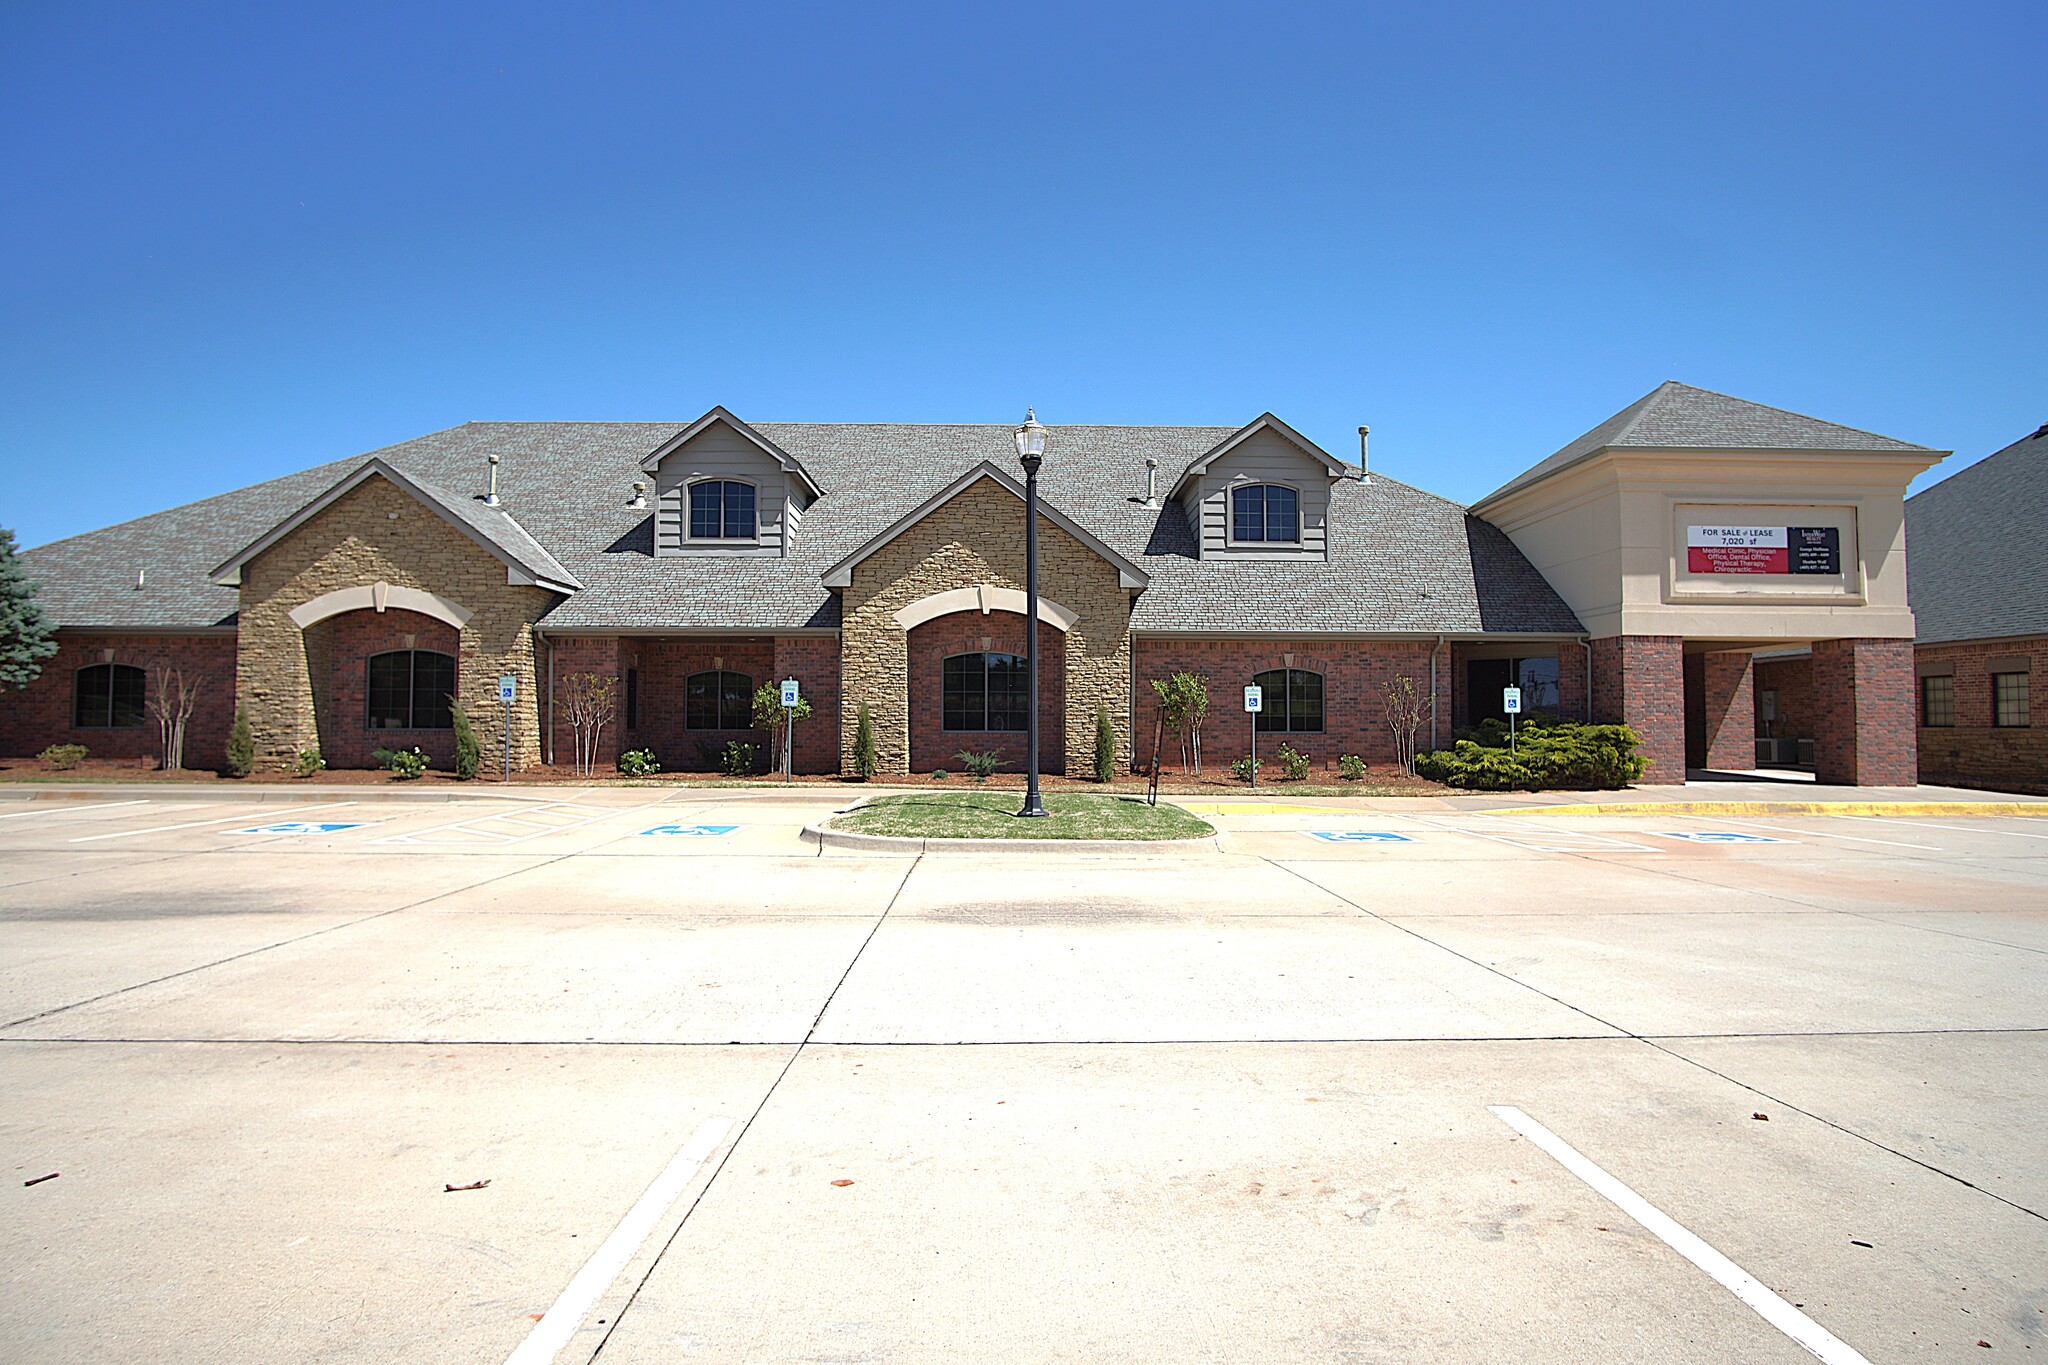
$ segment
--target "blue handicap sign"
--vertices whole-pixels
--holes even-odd
[[[641,831],[641,836],[717,837],[728,835],[738,829],[737,825],[694,825],[669,824],[652,827]]]
[[[1784,840],[1749,833],[1728,831],[1679,832],[1673,831],[1664,831],[1664,836],[1687,841],[1714,844],[1778,843]]]
[[[1383,831],[1306,831],[1309,837],[1329,843],[1381,843],[1412,842],[1409,836]]]
[[[300,835],[330,834],[364,827],[364,823],[290,821],[242,829],[235,832],[242,834]]]

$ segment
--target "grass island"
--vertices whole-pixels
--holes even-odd
[[[1049,816],[1022,820],[1014,814],[1020,803],[1016,792],[994,790],[881,796],[831,821],[831,828],[852,833],[911,838],[1127,840],[1158,841],[1203,838],[1215,833],[1210,825],[1181,808],[1166,804],[1152,806],[1137,798],[1087,793],[1046,793],[1044,800]]]

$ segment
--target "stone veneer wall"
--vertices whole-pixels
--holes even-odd
[[[1918,768],[1922,782],[2038,793],[2048,791],[2048,690],[2048,656],[2048,638],[2011,638],[1962,644],[1920,645],[1916,650],[1916,670],[1921,676],[1942,675],[1954,677],[1955,725],[1939,727],[1918,726]],[[1991,676],[1995,671],[2029,673],[2029,724],[2024,727],[1994,727]]]
[[[147,715],[138,727],[74,727],[74,679],[78,669],[105,662],[134,666],[151,675],[158,667],[176,668],[196,684],[197,705],[187,725],[185,756],[187,768],[217,770],[224,767],[226,742],[232,719],[235,671],[235,640],[229,635],[190,635],[90,634],[59,631],[58,653],[43,661],[40,675],[20,691],[0,691],[0,754],[27,757],[53,744],[83,744],[93,759],[161,759],[161,734],[155,719]]]
[[[503,758],[502,725],[486,722],[500,714],[496,679],[507,672],[516,678],[520,701],[514,712],[512,766],[521,768],[539,760],[539,701],[531,627],[556,597],[543,588],[510,586],[505,565],[412,496],[380,477],[371,477],[244,566],[239,623],[236,696],[255,733],[260,767],[289,767],[299,750],[318,741],[317,715],[305,635],[289,617],[290,610],[329,591],[381,582],[433,592],[474,612],[459,636],[458,685],[462,701],[476,719],[485,770],[497,769]]]
[[[983,585],[1024,589],[1024,525],[1019,499],[1005,488],[984,477],[907,529],[854,569],[850,586],[842,593],[842,762],[850,769],[857,708],[864,701],[872,709],[880,772],[905,773],[910,764],[910,711],[907,633],[893,620],[894,611],[936,592]],[[1079,618],[1065,640],[1065,759],[1068,772],[1092,772],[1094,717],[1098,705],[1107,705],[1116,725],[1119,754],[1129,755],[1130,600],[1111,564],[1041,515],[1039,527],[1039,584],[1041,596],[1076,613]]]

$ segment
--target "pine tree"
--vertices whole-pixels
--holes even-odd
[[[460,702],[451,696],[449,700],[455,744],[455,776],[460,780],[473,780],[478,776],[481,764],[480,744],[467,712]]]
[[[0,686],[23,688],[41,673],[41,661],[57,653],[52,627],[34,600],[38,585],[28,577],[17,555],[13,531],[0,527]]]
[[[854,745],[854,774],[858,780],[867,781],[876,775],[878,760],[873,722],[869,705],[863,702],[859,707]]]
[[[1096,781],[1104,783],[1112,782],[1116,774],[1117,764],[1116,738],[1111,715],[1106,705],[1098,705],[1096,716],[1094,765]]]
[[[226,749],[226,759],[229,772],[236,777],[246,777],[255,769],[256,749],[252,728],[246,716],[238,709],[235,715]]]

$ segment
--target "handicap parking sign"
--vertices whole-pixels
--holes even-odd
[[[642,836],[698,837],[719,837],[728,835],[738,829],[737,825],[693,825],[669,824],[652,827],[640,832]]]
[[[240,834],[291,835],[311,835],[335,833],[364,827],[363,823],[317,822],[292,821],[247,828],[235,831]]]
[[[1785,842],[1779,839],[1744,832],[1722,831],[1682,832],[1674,831],[1664,831],[1665,836],[1686,841],[1713,844],[1763,844]]]
[[[1305,831],[1311,838],[1330,843],[1403,843],[1413,841],[1407,836],[1385,831],[1355,831]]]

